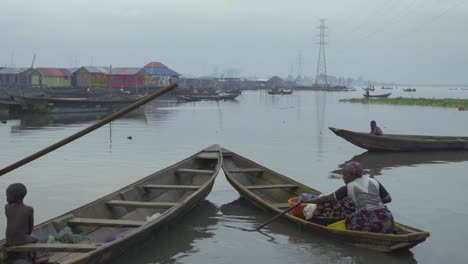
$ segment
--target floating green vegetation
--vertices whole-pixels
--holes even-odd
[[[443,107],[447,107],[464,108],[468,107],[468,99],[440,99],[418,98],[410,98],[399,97],[395,98],[359,98],[343,99],[339,102],[361,103],[368,104],[379,104],[402,105],[414,105],[420,106]]]

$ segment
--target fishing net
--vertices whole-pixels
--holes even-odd
[[[89,238],[85,236],[77,234],[73,234],[72,230],[68,227],[66,227],[54,235],[49,237],[48,243],[59,243],[74,244],[89,240]]]
[[[12,263],[15,264],[32,264],[32,262],[28,260],[22,259],[18,259],[20,260],[16,260]]]

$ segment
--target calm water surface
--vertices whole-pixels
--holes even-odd
[[[278,96],[267,95],[264,91],[245,92],[237,101],[178,103],[171,101],[155,101],[146,106],[144,110],[117,120],[84,137],[0,178],[1,192],[12,182],[24,182],[30,190],[24,202],[34,206],[37,224],[89,202],[178,161],[212,144],[216,143],[268,167],[324,192],[334,191],[343,184],[339,174],[340,165],[351,159],[359,160],[367,170],[386,186],[393,198],[390,207],[397,221],[429,231],[431,235],[428,240],[409,251],[393,254],[380,253],[356,248],[297,227],[284,220],[276,221],[265,228],[266,235],[241,230],[252,228],[272,217],[269,213],[260,211],[246,203],[228,183],[221,171],[210,196],[191,212],[159,232],[136,252],[128,252],[118,263],[282,263],[466,263],[468,256],[466,249],[468,210],[465,199],[468,165],[468,153],[459,152],[396,154],[370,154],[334,135],[326,128],[330,126],[368,132],[370,120],[375,119],[386,133],[405,133],[430,135],[468,135],[468,112],[442,108],[340,103],[338,99],[361,96],[363,90],[346,93],[296,92],[292,95]],[[0,124],[0,166],[4,167],[90,125],[102,115],[29,115]],[[392,92],[396,96],[447,98],[468,98],[468,90],[424,87],[418,88],[416,93],[376,89],[376,93]],[[0,214],[0,230],[5,228],[5,216]],[[0,194],[0,203],[5,203],[5,196]]]

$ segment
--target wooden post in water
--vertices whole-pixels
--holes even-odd
[[[174,83],[148,95],[120,110],[112,114],[100,121],[74,134],[39,151],[2,169],[0,171],[0,177],[7,173],[36,159],[53,151],[93,131],[110,122],[147,103],[156,98],[177,87],[177,83]]]

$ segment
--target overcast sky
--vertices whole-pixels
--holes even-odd
[[[15,66],[30,66],[33,55],[37,54],[35,66],[50,67],[66,67],[86,65],[124,67],[139,67],[150,61],[161,61],[180,73],[198,75],[211,74],[214,69],[239,68],[243,75],[269,76],[274,75],[287,76],[293,67],[296,74],[298,67],[298,51],[302,52],[302,74],[314,76],[317,64],[318,48],[319,18],[325,18],[329,43],[326,47],[328,75],[355,77],[362,76],[366,79],[414,84],[419,83],[468,83],[468,0],[329,0],[325,1],[307,0],[134,0],[130,1],[116,0],[0,0],[0,66],[10,65],[12,53]]]

